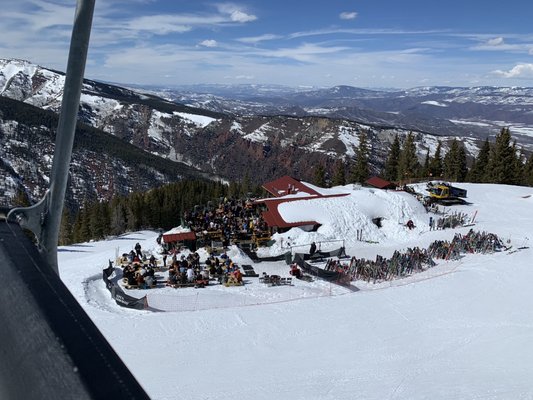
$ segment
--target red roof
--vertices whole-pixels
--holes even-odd
[[[395,188],[396,186],[395,184],[389,181],[383,179],[377,176],[374,176],[370,178],[364,183],[366,183],[371,186],[382,189],[389,188]]]
[[[292,177],[288,176],[284,176],[276,180],[263,184],[263,188],[272,194],[274,198],[256,200],[255,204],[264,203],[268,209],[262,213],[263,218],[269,227],[275,227],[286,228],[309,225],[316,225],[319,223],[313,220],[293,222],[286,222],[280,214],[278,208],[279,204],[287,202],[307,200],[305,201],[313,201],[313,199],[345,196],[349,193],[341,193],[325,194],[321,193]],[[303,194],[304,192],[307,195],[299,196],[289,196],[296,194]]]
[[[195,240],[196,236],[194,232],[190,231],[189,232],[173,233],[167,234],[163,234],[163,240],[165,243],[169,243],[180,242],[187,240]]]
[[[306,221],[290,222],[286,222],[280,214],[278,208],[279,204],[291,201],[302,200],[302,198],[295,198],[293,199],[271,199],[263,203],[267,205],[267,210],[262,213],[263,218],[269,227],[287,228],[308,225],[315,225],[319,223],[315,221]]]
[[[290,194],[300,193],[302,192],[307,193],[311,195],[321,195],[318,192],[306,185],[300,181],[292,177],[288,176],[284,176],[273,181],[263,184],[263,188],[276,197],[281,197]]]

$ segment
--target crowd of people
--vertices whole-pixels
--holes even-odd
[[[126,260],[123,270],[123,277],[126,281],[126,284],[131,287],[137,287],[145,289],[156,286],[155,271],[157,267],[157,263],[154,255],[150,255],[149,259],[142,251],[140,243],[137,243],[131,251],[123,256]]]
[[[182,285],[198,285],[203,286],[208,285],[210,279],[217,279],[220,283],[225,284],[231,281],[237,284],[242,284],[242,273],[238,265],[231,260],[225,252],[219,257],[213,254],[211,254],[204,264],[200,263],[200,258],[197,252],[191,253],[186,256],[183,253],[178,260],[177,255],[180,253],[174,252],[172,255],[172,261],[169,267],[168,274],[167,284],[171,286]]]
[[[207,206],[202,209],[194,208],[196,209],[184,212],[184,220],[186,224],[191,230],[195,232],[198,238],[213,239],[219,239],[225,245],[229,245],[232,241],[245,240],[249,240],[253,237],[262,237],[270,235],[269,229],[266,223],[261,216],[262,212],[260,208],[253,204],[252,200],[234,199],[224,198],[217,207],[213,206]]]

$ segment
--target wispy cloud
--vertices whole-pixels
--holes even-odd
[[[321,29],[295,32],[288,35],[288,38],[295,38],[315,36],[326,35],[340,34],[363,35],[375,36],[376,35],[417,35],[440,34],[445,34],[449,31],[441,30],[419,30],[387,29],[356,29],[327,28]]]
[[[238,81],[243,79],[273,83],[323,85],[355,82],[373,85],[406,86],[432,82],[442,84],[447,81],[468,85],[476,79],[495,80],[499,77],[512,84],[520,84],[520,80],[531,76],[531,65],[528,61],[533,53],[533,34],[487,30],[476,33],[447,29],[419,29],[423,24],[414,23],[392,29],[380,24],[370,28],[349,28],[350,22],[360,17],[354,10],[346,9],[323,18],[307,18],[296,26],[281,7],[272,7],[262,2],[240,3],[240,0],[211,2],[167,2],[163,0],[110,0],[96,3],[87,71],[91,78],[120,82],[191,82]],[[0,53],[2,57],[24,58],[48,67],[64,70],[76,5],[72,0],[2,0],[2,17],[0,21]],[[339,25],[331,25],[332,15]],[[308,6],[313,10],[312,1]]]
[[[265,34],[261,35],[252,37],[246,37],[235,39],[238,41],[244,43],[253,44],[258,43],[263,41],[267,41],[279,39],[283,38],[283,36],[274,34]]]
[[[353,12],[342,12],[339,14],[339,18],[343,20],[352,20],[356,18],[358,14],[359,13],[355,12],[351,11]]]
[[[332,54],[344,51],[350,49],[347,47],[322,46],[315,44],[307,43],[296,47],[286,48],[282,48],[271,50],[265,50],[261,52],[262,56],[290,59],[297,60],[295,61],[310,63],[319,61],[318,60],[317,56],[321,56],[327,54]]]

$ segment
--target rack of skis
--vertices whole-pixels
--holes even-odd
[[[409,248],[404,252],[397,251],[389,258],[377,255],[375,260],[352,257],[348,263],[333,259],[327,261],[324,271],[331,273],[335,272],[340,277],[344,276],[350,280],[363,280],[374,283],[410,275],[414,273],[423,271],[436,265],[435,259],[454,260],[461,258],[462,254],[475,253],[485,254],[501,251],[510,250],[511,246],[505,246],[503,241],[496,234],[485,232],[477,232],[471,229],[466,235],[456,233],[452,241],[439,240],[432,242],[426,250],[418,247]],[[520,248],[528,248],[524,246]]]

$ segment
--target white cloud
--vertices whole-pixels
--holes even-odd
[[[220,13],[226,14],[230,16],[231,21],[236,22],[242,23],[249,22],[256,20],[257,18],[255,15],[247,13],[239,6],[231,3],[222,3],[217,5],[216,6]]]
[[[237,10],[233,12],[232,12],[230,16],[232,21],[244,23],[245,22],[249,22],[253,21],[257,19],[257,17],[253,15],[247,14],[241,11]]]
[[[217,47],[218,45],[217,41],[212,39],[207,39],[209,40],[205,40],[200,43],[201,46],[210,47]]]
[[[342,12],[341,14],[340,12],[339,18],[343,20],[351,20],[356,18],[358,14],[357,12]]]
[[[524,63],[522,64],[518,64],[508,71],[497,70],[492,72],[503,77],[508,78],[533,78],[533,63]]]
[[[486,44],[490,46],[497,46],[502,45],[504,44],[504,40],[503,37],[497,37],[495,38],[489,39]]]
[[[263,35],[252,37],[246,37],[237,39],[237,41],[244,43],[254,44],[263,41],[273,40],[282,38],[282,36],[273,34],[263,34]]]

